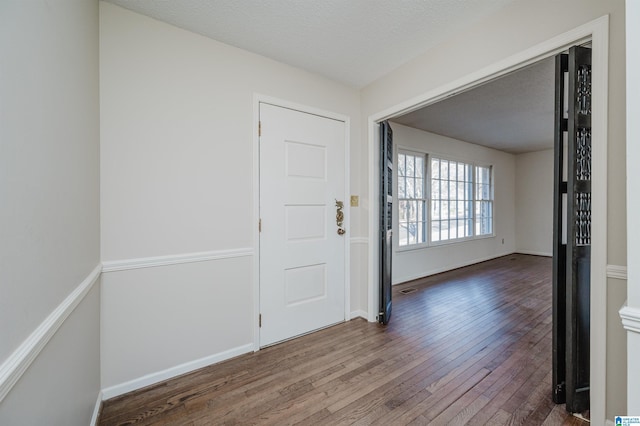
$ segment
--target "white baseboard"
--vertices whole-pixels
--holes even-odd
[[[421,273],[410,276],[398,277],[397,282],[393,282],[393,285],[397,285],[418,279],[464,267],[506,256],[513,254],[515,252],[507,252],[493,255],[487,257],[479,258],[471,260],[450,265],[446,267],[438,268],[431,270],[425,271]]]
[[[539,256],[549,257],[553,257],[553,253],[549,252],[544,252],[525,250],[516,250],[515,254],[521,254]]]
[[[91,420],[90,425],[91,426],[97,426],[98,418],[102,404],[103,398],[102,390],[98,394],[96,402]]]
[[[0,366],[0,402],[3,400],[31,364],[37,357],[49,341],[76,307],[77,307],[92,288],[99,277],[103,266],[99,264],[94,269],[73,292],[68,295],[30,335]]]
[[[164,370],[149,374],[127,382],[102,389],[102,399],[105,400],[133,391],[158,383],[201,368],[224,361],[228,359],[254,351],[254,344],[248,344],[202,358],[175,366]]]
[[[360,317],[365,319],[365,321],[368,317],[368,315],[366,311],[362,310],[355,310],[350,313],[350,318],[348,319],[352,319]]]

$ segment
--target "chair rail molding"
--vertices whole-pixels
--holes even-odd
[[[224,250],[197,252],[160,256],[139,258],[105,261],[103,261],[103,267],[102,271],[105,273],[135,269],[165,266],[178,264],[200,262],[234,258],[254,256],[254,248],[238,248]]]
[[[627,266],[615,265],[607,265],[607,277],[622,280],[627,280]]]
[[[68,295],[31,334],[0,366],[0,403],[5,398],[24,373],[68,317],[90,291],[98,280],[102,270],[102,264],[98,264],[74,291]]]
[[[368,244],[369,242],[369,241],[368,237],[351,237],[350,239],[350,243],[353,244]]]
[[[627,331],[634,332],[640,334],[640,309],[635,307],[631,307],[625,304],[620,310],[619,314],[621,318],[623,326]]]

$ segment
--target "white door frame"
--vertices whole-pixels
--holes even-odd
[[[379,122],[411,112],[492,80],[538,61],[555,55],[574,45],[592,41],[592,95],[593,99],[592,124],[592,170],[593,174],[592,191],[591,300],[597,303],[591,303],[590,377],[591,417],[594,424],[605,424],[606,382],[606,330],[607,260],[607,166],[608,126],[608,67],[609,15],[597,19],[456,80],[372,115],[368,117],[369,185],[369,244],[368,259],[369,271],[368,294],[368,321],[376,321],[378,306],[378,222],[379,173],[377,165],[379,161],[377,127]]]
[[[258,225],[260,217],[259,204],[260,197],[259,148],[259,117],[260,103],[265,103],[306,113],[341,121],[345,123],[345,176],[343,200],[347,208],[344,209],[344,228],[346,232],[344,236],[345,254],[344,258],[345,266],[344,270],[345,296],[344,317],[347,322],[350,318],[350,242],[351,229],[349,201],[350,187],[350,118],[342,114],[332,112],[291,102],[265,95],[254,93],[253,100],[254,109],[253,130],[253,244],[254,251],[253,274],[253,340],[254,352],[260,349],[259,329],[260,299],[260,236]]]

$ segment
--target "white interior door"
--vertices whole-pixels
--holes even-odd
[[[345,235],[339,235],[336,220],[336,200],[344,201],[345,191],[345,122],[272,105],[260,103],[261,134],[260,139],[260,311],[261,317],[260,346],[268,345],[340,322],[345,320]]]

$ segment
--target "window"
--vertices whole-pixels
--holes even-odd
[[[491,178],[491,169],[490,165],[485,167],[476,167],[476,190],[475,213],[475,231],[476,235],[491,235],[493,232],[493,194]]]
[[[406,152],[400,152],[398,156],[398,185],[399,225],[399,245],[403,246],[427,243],[426,229],[427,230],[426,214],[427,210],[426,206],[427,202],[425,190],[425,178],[426,174],[425,165],[425,155]]]
[[[431,223],[432,237],[431,241],[443,241],[473,236],[473,182],[472,165],[455,161],[433,158],[431,162],[431,210],[432,214]]]
[[[400,150],[398,154],[398,185],[399,247],[435,243],[493,235],[493,195],[492,166],[479,166],[459,161],[440,158],[424,154]]]

